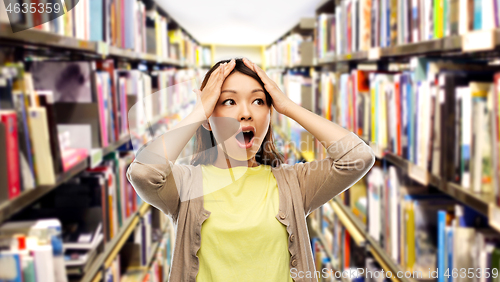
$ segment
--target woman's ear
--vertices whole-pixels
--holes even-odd
[[[202,124],[202,125],[206,130],[211,131],[212,131],[210,124],[208,121],[209,120],[205,120]]]

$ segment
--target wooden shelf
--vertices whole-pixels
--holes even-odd
[[[5,221],[13,215],[18,212],[29,206],[45,195],[70,179],[74,177],[88,168],[90,163],[89,158],[86,158],[67,171],[57,176],[55,185],[45,186],[39,186],[29,190],[24,191],[18,196],[0,204],[0,223]],[[103,149],[103,156],[110,152],[129,141],[131,137],[127,136]]]
[[[368,233],[365,226],[352,212],[349,207],[345,206],[339,199],[335,198],[328,203],[333,206],[335,203],[340,208],[350,221],[350,225],[356,226],[358,230],[366,240],[366,245],[368,249],[373,255],[374,257],[384,270],[388,270],[392,272],[393,276],[392,281],[415,282],[416,280],[403,277],[404,278],[399,278],[395,277],[399,271],[404,272],[397,263],[393,261],[391,257],[380,247],[379,243],[372,238]]]
[[[423,184],[427,183],[437,188],[443,192],[449,195],[458,201],[474,209],[487,217],[490,212],[490,208],[494,203],[494,196],[490,193],[485,193],[481,194],[475,193],[455,183],[443,181],[441,178],[426,171],[422,171],[418,173],[410,173],[410,170],[416,170],[422,168],[417,168],[410,162],[395,154],[388,152],[384,152],[383,159],[402,169],[412,179]]]
[[[70,179],[78,175],[90,166],[90,156],[77,164],[66,172],[56,177],[56,184],[48,186],[39,186],[23,192],[18,196],[0,204],[0,224],[18,212],[31,205],[45,195]],[[122,136],[120,140],[110,144],[106,147],[102,149],[102,155],[104,156],[130,141],[130,135],[128,134]],[[159,122],[162,118],[167,118],[170,116],[166,115],[155,119],[154,120],[155,123]]]
[[[153,54],[145,53],[139,53],[134,51],[123,49],[113,46],[108,46],[109,50],[109,55],[115,57],[119,57],[128,59],[133,60],[139,60],[158,63],[159,64],[164,64],[177,66],[181,67],[185,67],[187,66],[176,60],[171,60],[173,59],[159,57]]]
[[[146,203],[143,203],[136,212],[127,219],[122,226],[119,231],[111,241],[106,244],[104,250],[94,261],[88,272],[86,272],[81,281],[84,282],[96,281],[100,280],[99,277],[103,277],[101,271],[106,268],[110,267],[117,254],[119,253],[124,244],[139,222],[139,220],[142,216],[150,207],[150,205]]]
[[[316,67],[314,66],[316,65],[293,65],[291,66],[272,66],[268,67],[268,70],[284,70],[282,71],[289,69],[306,68]]]
[[[366,226],[353,214],[351,210],[347,207],[338,199],[334,198],[329,203],[334,211],[341,214],[338,215],[343,217],[341,221],[344,226],[349,227],[349,231],[360,235],[365,240],[357,240],[356,243],[361,246],[366,245],[368,249],[379,263],[385,270],[390,270],[393,274],[397,274],[398,270],[404,272],[397,263],[392,260],[380,246],[367,232]],[[415,282],[415,279],[393,277],[391,281],[402,282]],[[324,237],[316,228],[312,228],[324,246],[326,246]],[[273,128],[277,134],[285,140],[288,141],[288,137],[277,127]],[[332,254],[326,250],[331,259],[333,258]],[[294,152],[300,156],[301,156],[300,152],[296,151]],[[400,164],[404,164],[404,161],[398,160]]]
[[[384,151],[381,156],[376,157],[381,160],[385,159],[403,170],[412,179],[424,185],[431,185],[437,188],[443,192],[449,195],[458,201],[474,209],[484,215],[488,216],[498,209],[495,205],[495,201],[494,196],[490,193],[485,193],[481,194],[475,193],[455,183],[443,181],[440,177],[425,171],[399,156],[390,152]],[[285,141],[290,141],[278,127],[273,127],[274,131]],[[292,149],[293,153],[300,157],[304,157],[294,146]],[[500,231],[500,224],[498,224],[498,228],[494,227]],[[371,143],[363,139],[367,144],[371,144]],[[312,161],[310,157],[307,161]]]
[[[5,44],[21,45],[28,48],[42,48],[46,47],[57,48],[65,50],[80,52],[102,58],[111,57],[125,58],[131,60],[145,61],[160,64],[171,65],[181,67],[194,67],[194,65],[188,65],[172,59],[159,57],[153,54],[145,53],[139,53],[131,50],[123,49],[113,46],[101,41],[88,41],[44,31],[33,28],[19,32],[13,33],[10,24],[6,23],[0,23],[0,40]]]
[[[130,140],[130,135],[128,134],[126,135],[121,137],[120,140],[117,141],[109,145],[105,148],[103,148],[103,156],[104,156],[115,150],[124,144],[128,143]]]
[[[19,32],[13,33],[10,24],[6,23],[0,23],[0,38],[4,44],[7,41],[23,43],[29,45],[37,45],[51,47],[55,47],[82,52],[93,53],[97,53],[97,46],[96,42],[82,40],[71,37],[64,36],[32,28]]]
[[[60,185],[73,177],[83,171],[87,168],[89,164],[88,159],[84,159],[77,164],[68,171],[58,176],[57,177],[55,185],[45,186],[39,186],[32,189],[21,192],[21,194],[14,198],[6,201],[0,204],[0,223],[6,220],[16,213],[31,205],[37,200],[56,188]]]
[[[437,53],[441,54],[446,53],[453,54],[451,53],[462,52],[462,35],[454,35],[444,38],[431,40],[388,47],[373,48],[369,51],[360,51],[348,54],[337,55],[335,54],[326,55],[325,57],[317,59],[317,65],[324,65],[333,64],[341,62],[360,61],[358,62],[369,61],[377,61],[386,58],[393,58],[418,55],[433,55]],[[500,47],[500,29],[494,30],[495,36],[495,48]],[[370,51],[375,50],[376,49],[380,49],[379,57],[374,58],[370,58]],[[464,56],[472,53],[462,53]]]

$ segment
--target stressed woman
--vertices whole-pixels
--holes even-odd
[[[199,97],[198,103],[190,114],[172,129],[143,148],[127,171],[127,177],[142,198],[171,217],[177,230],[169,281],[200,281],[204,282],[227,281],[318,281],[315,277],[307,274],[316,272],[305,219],[310,213],[350,187],[368,172],[375,162],[373,150],[352,132],[299,106],[289,99],[269,77],[255,64],[246,59],[234,59],[216,63],[206,75],[199,90],[195,90]],[[273,106],[277,112],[294,120],[314,136],[326,149],[327,155],[326,159],[290,165],[284,163],[283,158],[275,148],[270,119]],[[175,164],[177,157],[194,134],[196,142],[196,148],[190,165]]]

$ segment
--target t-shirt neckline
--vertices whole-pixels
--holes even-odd
[[[255,167],[238,166],[230,168],[222,169],[224,168],[219,168],[211,164],[207,165],[202,165],[205,166],[211,172],[215,173],[219,175],[227,175],[231,170],[236,173],[241,174],[239,173],[252,174],[257,174],[265,170],[271,169],[269,165],[264,165],[262,164]]]

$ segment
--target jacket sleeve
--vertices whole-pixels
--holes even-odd
[[[368,172],[375,162],[375,156],[371,148],[362,140],[352,132],[331,145],[327,149],[327,157],[322,160],[304,163],[296,163],[293,167],[297,174],[301,194],[306,216],[336,196],[349,188],[358,181]]]
[[[186,175],[192,171],[184,165],[177,165],[169,161],[164,158],[159,158],[153,154],[146,156],[143,153],[142,158],[137,157],[129,166],[126,174],[127,178],[134,188],[137,193],[142,199],[171,217],[175,220],[177,219],[182,191],[179,189],[185,186]]]

